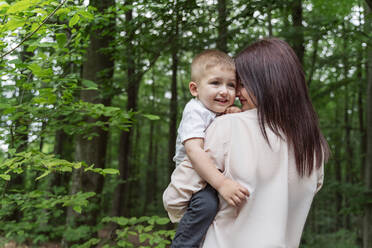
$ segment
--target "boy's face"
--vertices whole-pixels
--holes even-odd
[[[207,108],[213,112],[218,113],[223,113],[227,107],[231,106],[234,102],[236,94],[236,79],[235,72],[233,69],[222,66],[214,66],[206,70],[198,83],[190,82],[189,86],[191,94],[199,99],[203,104]]]

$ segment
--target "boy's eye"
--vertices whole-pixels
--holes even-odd
[[[220,83],[217,81],[213,81],[209,83],[213,85],[218,85]]]
[[[231,82],[232,83],[228,83],[228,87],[234,88],[235,89],[236,88],[236,84]]]

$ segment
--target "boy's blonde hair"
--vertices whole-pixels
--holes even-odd
[[[217,65],[226,67],[228,69],[235,70],[235,65],[234,61],[230,56],[225,53],[218,50],[212,49],[208,50],[206,50],[202,52],[195,56],[192,62],[191,67],[191,81],[198,83],[201,78],[202,77],[203,77],[205,72],[212,67],[217,66]]]

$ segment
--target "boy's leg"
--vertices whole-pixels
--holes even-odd
[[[172,242],[171,248],[198,248],[210,225],[213,221],[216,214],[217,214],[219,201],[217,191],[208,184],[205,188],[194,194],[191,199],[187,210],[180,222],[177,229],[176,234]]]

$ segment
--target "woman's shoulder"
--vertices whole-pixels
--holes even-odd
[[[226,114],[219,116],[215,119],[215,122],[228,122],[234,120],[243,119],[241,120],[248,119],[257,119],[257,111],[256,109],[253,109],[245,111],[238,113],[232,113]]]

